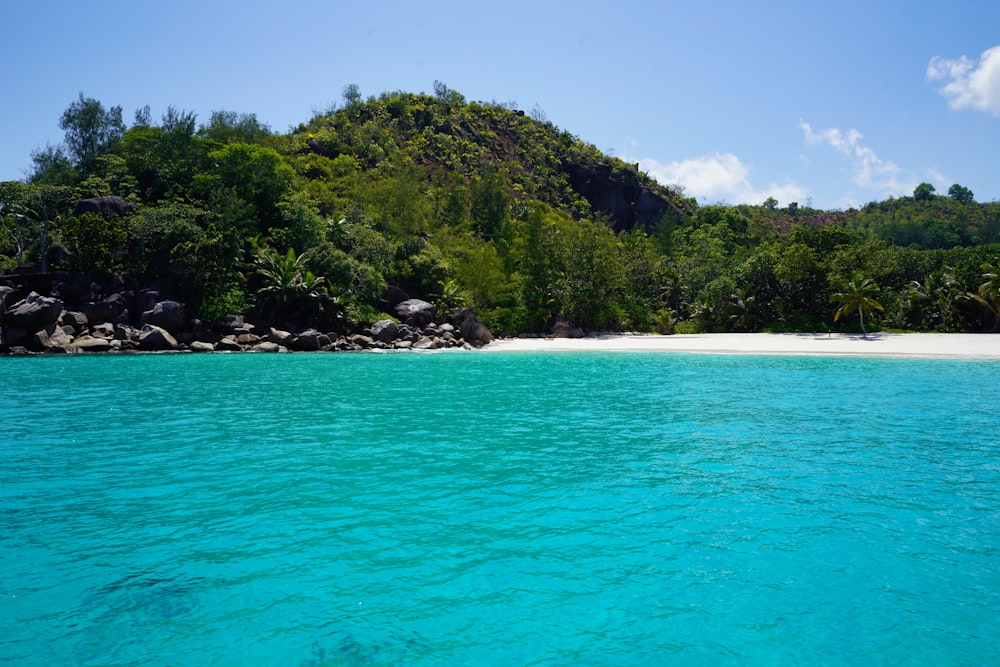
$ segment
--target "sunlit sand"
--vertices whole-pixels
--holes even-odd
[[[527,351],[650,351],[732,354],[866,355],[988,359],[1000,359],[1000,334],[873,333],[865,337],[859,334],[794,333],[768,334],[641,335],[606,335],[581,338],[523,338],[499,339],[482,349],[494,352]]]

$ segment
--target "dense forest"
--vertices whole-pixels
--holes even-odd
[[[95,284],[126,280],[168,291],[206,322],[238,313],[291,327],[349,331],[385,317],[383,296],[391,287],[436,304],[440,313],[468,306],[497,334],[548,333],[557,320],[586,331],[856,331],[866,328],[931,331],[997,331],[1000,326],[1000,203],[977,203],[972,192],[957,183],[940,195],[926,182],[909,195],[845,211],[822,211],[769,199],[756,206],[697,205],[678,184],[667,186],[550,123],[539,108],[526,113],[512,104],[472,102],[437,81],[432,94],[391,92],[363,99],[355,85],[345,87],[342,102],[282,134],[259,122],[254,114],[219,111],[201,123],[194,113],[170,107],[156,123],[147,106],[128,125],[121,110],[80,94],[58,121],[65,140],[34,151],[28,178],[0,183],[0,268],[11,272],[60,270],[86,273]],[[78,201],[113,194],[130,205],[116,214],[81,211]]]

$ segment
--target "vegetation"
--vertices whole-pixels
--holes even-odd
[[[44,271],[49,247],[61,243],[72,255],[63,268],[85,272],[98,282],[126,272],[143,284],[164,284],[208,321],[238,311],[290,324],[351,328],[378,319],[380,298],[390,284],[447,310],[471,305],[496,334],[547,330],[558,317],[589,330],[699,331],[825,330],[829,327],[988,332],[1000,328],[1000,203],[977,203],[971,190],[955,183],[941,196],[930,183],[919,184],[911,197],[892,198],[847,211],[822,211],[769,198],[758,206],[702,206],[546,121],[540,109],[527,115],[510,104],[472,102],[436,81],[431,95],[394,92],[364,99],[356,86],[346,86],[342,103],[283,133],[273,131],[252,115],[218,110],[201,126],[193,113],[171,107],[155,124],[147,107],[137,111],[131,127],[123,122],[122,109],[80,95],[59,119],[65,141],[34,151],[28,180],[0,183],[0,270],[37,260]],[[71,214],[77,199],[117,194],[138,207],[122,219]],[[635,207],[638,200],[656,202],[655,217]]]

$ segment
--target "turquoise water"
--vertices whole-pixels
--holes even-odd
[[[999,362],[641,353],[449,353],[445,354],[177,355],[0,359],[0,661],[28,665],[285,665],[988,664],[1000,654],[1000,373]]]

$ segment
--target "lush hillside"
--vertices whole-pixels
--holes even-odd
[[[759,206],[701,206],[543,119],[502,104],[470,102],[440,83],[432,94],[390,93],[364,100],[349,85],[342,104],[282,134],[262,125],[253,115],[219,111],[200,124],[193,114],[170,108],[156,124],[146,108],[127,126],[121,110],[81,96],[63,114],[64,143],[36,151],[29,181],[0,183],[0,268],[60,258],[55,268],[86,272],[97,285],[121,276],[139,286],[155,285],[183,300],[206,321],[239,312],[289,327],[354,328],[383,317],[384,296],[390,286],[437,304],[444,311],[470,305],[495,332],[549,331],[555,322],[594,329],[683,330],[818,329],[857,325],[857,304],[878,326],[944,330],[988,330],[998,326],[998,204],[978,204],[964,187],[941,197],[923,186],[911,197],[873,203],[860,210],[828,212],[767,202]],[[117,195],[132,205],[115,216],[77,209],[79,199]],[[49,251],[58,243],[69,253],[58,258]]]

